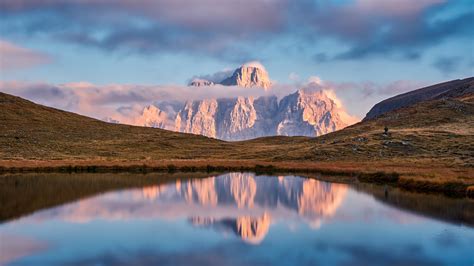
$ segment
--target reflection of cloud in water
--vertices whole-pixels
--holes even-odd
[[[192,217],[192,224],[198,224],[205,222],[216,225],[224,224],[238,235],[250,242],[259,243],[269,230],[271,220],[302,219],[314,228],[318,228],[323,220],[333,216],[345,197],[347,189],[347,185],[322,182],[316,180],[289,176],[289,177],[256,176],[250,173],[231,173],[219,176],[201,179],[181,180],[166,185],[149,186],[144,188],[110,193],[41,212],[33,216],[38,220],[54,218],[76,222],[87,222],[94,219],[122,220],[129,219],[178,219]]]
[[[2,234],[0,237],[0,265],[6,265],[20,258],[34,254],[42,251],[47,249],[47,244],[38,240],[20,236],[14,235],[16,236]]]

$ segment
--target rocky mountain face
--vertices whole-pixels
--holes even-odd
[[[145,108],[140,117],[136,119],[138,125],[155,127],[187,133],[197,134],[225,140],[243,140],[266,136],[282,135],[287,136],[317,136],[332,132],[348,125],[340,116],[341,109],[322,91],[311,91],[302,89],[283,98],[279,102],[276,96],[248,97],[241,97],[225,99],[208,99],[196,101],[188,101],[179,108],[176,104],[171,107],[178,108],[167,113],[153,105]]]
[[[246,242],[250,244],[258,244],[265,238],[273,219],[278,219],[278,208],[283,208],[288,211],[295,212],[313,228],[318,228],[323,220],[334,215],[347,194],[347,186],[339,184],[326,184],[313,179],[294,178],[258,176],[246,173],[230,173],[217,177],[180,182],[178,186],[169,186],[164,189],[155,188],[155,199],[159,199],[165,195],[173,195],[175,200],[184,199],[187,203],[191,204],[195,210],[207,206],[218,206],[223,205],[240,210],[240,212],[233,211],[224,218],[220,215],[198,216],[192,217],[188,220],[194,227],[210,227],[220,231],[232,232]],[[243,210],[253,209],[252,215],[241,214]],[[261,212],[254,210],[260,208],[265,208]],[[268,191],[276,191],[276,193],[268,193]]]
[[[444,97],[455,97],[474,92],[474,77],[470,77],[470,78],[454,80],[430,86],[415,90],[389,98],[375,105],[367,114],[364,120],[367,120],[375,118],[385,113],[393,110],[411,106],[423,101],[427,101],[431,100],[440,99]]]
[[[248,65],[244,65],[239,68],[235,70],[232,76],[227,78],[220,82],[220,84],[230,86],[238,86],[247,88],[254,87],[260,87],[268,90],[271,86],[271,82],[265,69],[257,66]]]
[[[147,127],[164,128],[166,128],[169,122],[169,119],[167,114],[154,105],[149,105],[143,109],[141,116],[137,117],[136,123]]]
[[[257,87],[262,88],[266,90],[271,88],[271,82],[268,74],[264,67],[259,64],[252,63],[248,63],[243,65],[235,70],[232,75],[220,81],[213,81],[201,78],[196,78],[192,80],[189,84],[189,86],[201,87],[204,86],[211,86],[216,83],[221,85],[230,86],[238,86],[246,88]]]
[[[267,136],[281,135],[286,136],[317,136],[341,129],[348,125],[342,118],[348,116],[341,116],[342,109],[324,91],[305,88],[278,100],[276,96],[248,97],[241,97],[217,99],[208,99],[178,103],[160,102],[146,107],[139,117],[134,120],[136,125],[160,128],[179,132],[197,134],[224,140],[244,140]],[[217,80],[208,80],[204,78],[194,78],[188,86],[203,87],[219,84],[226,86],[236,86],[248,88],[253,87],[259,87],[266,90],[270,89],[272,84],[265,67],[258,62],[248,62],[238,68],[226,78],[221,75]]]
[[[327,96],[323,91],[307,92],[304,90],[298,90],[297,92],[283,98],[279,106],[279,116],[276,131],[276,135],[293,136],[317,136],[329,133],[341,129],[347,125],[341,118],[336,105],[334,101]]]

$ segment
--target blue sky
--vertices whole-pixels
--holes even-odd
[[[167,85],[185,85],[192,76],[214,73],[226,69],[234,68],[248,61],[257,60],[264,64],[273,80],[281,84],[301,83],[313,75],[334,84],[336,91],[353,113],[360,115],[367,111],[366,105],[400,92],[422,85],[474,75],[474,1],[466,0],[351,0],[329,1],[305,0],[298,1],[282,0],[205,0],[201,1],[181,0],[136,0],[99,0],[95,1],[67,0],[38,1],[34,0],[1,0],[0,5],[0,78],[2,82],[20,82],[51,84],[86,82],[98,86],[112,84]],[[370,101],[359,104],[349,102],[355,95],[361,99],[370,96]],[[367,89],[375,92],[368,96]]]

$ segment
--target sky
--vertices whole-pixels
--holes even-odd
[[[172,100],[176,98],[231,97],[237,94],[252,94],[253,90],[226,90],[220,87],[204,91],[185,87],[192,77],[228,71],[250,61],[258,61],[264,65],[278,90],[296,90],[315,78],[322,80],[329,89],[333,90],[349,112],[360,118],[378,101],[400,93],[443,81],[474,76],[474,1],[470,0],[257,0],[155,0],[0,0],[0,91],[24,97],[40,103],[100,118],[106,116],[123,107],[135,107],[160,100]]]

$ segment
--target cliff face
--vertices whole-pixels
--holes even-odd
[[[195,78],[187,85],[196,87],[209,86],[216,84],[227,86],[238,86],[246,88],[259,87],[267,90],[271,88],[272,84],[269,77],[268,73],[264,67],[260,63],[252,62],[243,65],[235,70],[230,76],[216,80],[212,81],[205,78]]]
[[[373,119],[385,113],[398,109],[414,105],[420,102],[443,98],[444,97],[453,97],[460,96],[464,94],[474,92],[474,77],[458,80],[454,80],[430,86],[415,90],[389,98],[375,105],[367,114],[364,120]]]
[[[323,220],[334,215],[346,196],[348,186],[341,184],[330,184],[311,179],[259,176],[247,173],[231,173],[221,176],[182,182],[175,186],[168,186],[168,195],[179,194],[172,199],[183,199],[196,210],[203,206],[225,206],[239,210],[233,211],[231,215],[216,214],[207,216],[197,216],[190,218],[189,222],[193,225],[199,227],[211,227],[217,230],[229,231],[234,233],[247,243],[252,244],[258,244],[264,239],[268,232],[274,216],[278,216],[277,209],[282,208],[296,213],[313,228],[318,228]],[[254,210],[250,213],[245,213],[246,210]]]
[[[235,70],[232,76],[227,78],[223,80],[220,84],[230,86],[234,85],[247,88],[252,87],[260,87],[268,90],[271,86],[271,82],[265,69],[254,66],[244,65],[239,68]]]
[[[298,90],[298,91],[282,99],[279,110],[279,121],[277,125],[276,132],[277,135],[293,136],[295,135],[302,136],[317,136],[329,133],[347,126],[347,125],[340,117],[338,108],[333,100],[328,97],[323,91],[312,91]]]
[[[289,136],[317,136],[338,130],[348,125],[341,118],[339,114],[340,110],[333,100],[322,91],[311,91],[299,90],[293,94],[286,96],[279,102],[275,96],[261,97],[257,98],[251,97],[240,97],[228,99],[210,99],[187,102],[181,109],[177,110],[175,116],[165,114],[161,110],[150,107],[145,108],[142,118],[136,120],[145,122],[139,125],[157,127],[180,132],[197,134],[225,140],[243,140],[266,136],[282,135]],[[150,117],[154,114],[156,118]]]
[[[178,132],[190,133],[202,135],[215,138],[217,137],[216,128],[216,120],[218,109],[218,104],[217,100],[213,99],[198,101],[191,102],[187,102],[182,110],[179,111],[177,116],[175,120],[175,126],[174,130]]]

